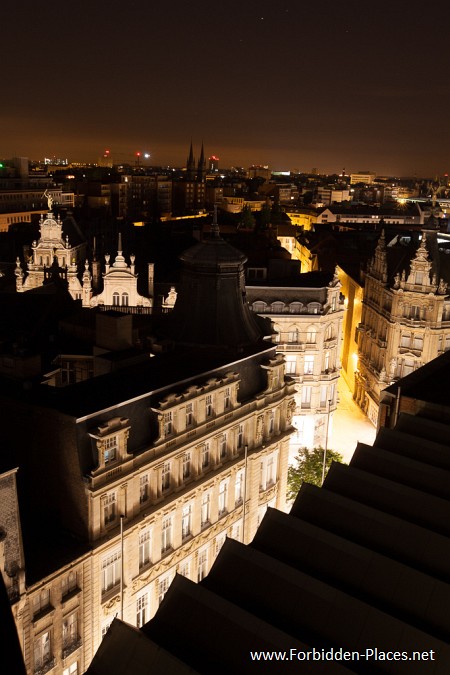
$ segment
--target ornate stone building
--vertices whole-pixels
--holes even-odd
[[[382,390],[396,380],[407,375],[450,348],[450,303],[447,288],[450,277],[450,256],[449,242],[433,229],[430,221],[417,243],[410,237],[398,235],[391,243],[387,243],[384,231],[381,236],[373,258],[367,268],[361,322],[358,328],[358,368],[356,376],[355,400],[366,413],[373,424],[377,424],[380,396]]]
[[[135,270],[135,255],[130,255],[130,265],[128,265],[123,255],[121,234],[119,234],[118,250],[114,262],[110,265],[110,255],[105,255],[105,271],[103,275],[103,289],[98,295],[92,295],[91,288],[91,279],[87,264],[83,279],[83,306],[95,307],[97,306],[110,307],[116,309],[124,309],[129,307],[152,308],[152,299],[147,298],[139,294],[137,288],[137,274]]]
[[[22,461],[24,484],[32,510],[27,514],[30,542],[41,537],[39,524],[46,515],[46,530],[70,533],[72,544],[59,558],[54,538],[27,578],[27,586],[13,606],[28,672],[77,675],[86,669],[115,616],[140,627],[154,615],[176,572],[196,582],[204,579],[227,536],[249,543],[268,506],[284,509],[285,501],[289,440],[294,409],[294,382],[284,378],[285,363],[273,344],[264,341],[265,326],[247,307],[243,280],[245,257],[223,241],[215,229],[210,238],[182,254],[183,273],[175,309],[158,323],[161,347],[146,363],[60,389],[41,387],[29,393],[26,404],[7,396],[1,401],[14,426],[14,442]],[[38,556],[38,550],[28,544],[28,554]],[[26,413],[28,425],[17,423]]]
[[[341,370],[340,355],[344,309],[340,295],[341,285],[336,274],[314,272],[287,279],[281,282],[262,281],[258,286],[247,286],[248,299],[253,312],[271,319],[278,353],[284,355],[286,374],[294,380],[296,388],[294,425],[297,430],[291,441],[295,444],[311,447],[324,446],[327,434],[332,428],[332,417],[337,405],[337,384]]]

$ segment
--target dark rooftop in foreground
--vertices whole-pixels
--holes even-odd
[[[322,488],[304,483],[289,515],[269,508],[252,543],[246,546],[228,538],[209,574],[199,585],[177,575],[154,618],[140,630],[148,644],[128,636],[129,627],[116,620],[88,670],[89,675],[134,675],[154,672],[155,664],[173,657],[169,672],[232,673],[312,673],[320,675],[354,673],[373,675],[378,673],[447,675],[450,671],[450,471],[450,417],[437,422],[422,416],[401,414],[395,429],[381,428],[373,447],[359,443],[349,466],[333,463]],[[350,661],[293,661],[253,663],[250,651],[281,651],[290,654],[291,648],[299,652],[341,650],[357,652],[361,656]],[[365,659],[366,650],[406,653],[406,660]],[[115,660],[119,643],[128,660]],[[425,655],[422,661],[413,660],[413,652]]]

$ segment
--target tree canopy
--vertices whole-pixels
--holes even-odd
[[[320,486],[322,482],[323,460],[324,450],[321,446],[313,449],[305,447],[299,449],[298,455],[294,458],[294,465],[288,467],[287,490],[287,500],[294,501],[303,482],[307,482],[315,485]],[[334,461],[342,463],[343,459],[341,455],[333,450],[327,448],[326,457],[326,463],[325,476],[333,460]]]

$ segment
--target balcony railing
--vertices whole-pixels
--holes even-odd
[[[66,641],[63,645],[62,657],[65,658],[68,656],[81,646],[81,638],[82,637],[78,636],[76,638],[71,640],[72,641]]]

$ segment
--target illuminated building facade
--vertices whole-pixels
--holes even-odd
[[[284,356],[287,375],[295,381],[296,392],[295,397],[296,404],[294,422],[296,433],[292,438],[293,443],[310,447],[324,446],[326,433],[332,429],[332,415],[337,405],[337,384],[341,369],[340,355],[344,309],[340,296],[341,285],[337,276],[325,273],[317,273],[295,277],[295,284],[285,279],[286,285],[272,284],[268,279],[257,286],[247,286],[248,299],[253,311],[271,320],[278,353]]]
[[[27,450],[27,465],[22,468],[37,527],[43,513],[52,513],[86,548],[61,564],[46,550],[44,558],[49,571],[32,579],[13,607],[28,673],[50,672],[56,675],[77,675],[86,669],[115,616],[140,627],[154,615],[176,572],[196,582],[204,579],[227,536],[246,543],[251,540],[269,505],[283,510],[285,503],[289,441],[295,407],[293,381],[284,377],[285,363],[273,344],[265,342],[263,323],[250,312],[245,298],[244,271],[245,256],[226,243],[213,228],[212,236],[183,254],[183,274],[175,309],[166,316],[159,347],[145,363],[60,389],[42,386],[30,394],[26,411],[33,430],[32,439],[24,425],[15,425],[15,447]],[[20,403],[9,398],[3,402],[12,419],[20,420],[24,412]],[[35,477],[37,470],[42,479],[37,490]],[[168,339],[176,346],[167,352]]]
[[[398,241],[393,245],[388,245],[383,232],[367,270],[361,320],[358,330],[358,370],[356,374],[355,400],[366,413],[373,424],[377,424],[381,391],[390,384],[414,371],[450,348],[450,304],[447,291],[450,274],[448,244],[438,242],[438,232],[428,229],[423,229],[420,243]]]

